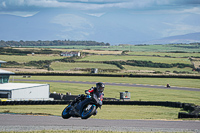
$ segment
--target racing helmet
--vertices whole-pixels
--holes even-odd
[[[96,87],[99,92],[103,92],[105,87],[105,84],[101,82],[97,82],[99,83],[96,83]]]

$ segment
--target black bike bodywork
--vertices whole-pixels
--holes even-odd
[[[83,95],[78,97],[66,107],[65,108],[62,112],[62,117],[63,119],[67,119],[71,117],[81,117],[81,119],[86,119],[96,114],[96,111],[99,106],[95,100],[94,98],[89,95]],[[81,104],[81,106],[79,111],[77,113],[76,107],[80,102]]]

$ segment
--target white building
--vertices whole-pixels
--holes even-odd
[[[50,92],[49,88],[49,84],[38,84],[20,83],[3,83],[5,84],[0,84],[0,98],[5,98],[11,100],[49,100],[49,96]]]
[[[49,84],[42,84],[18,83],[9,83],[9,79],[10,75],[12,75],[15,73],[7,71],[0,69],[0,101],[3,97],[3,99],[14,100],[52,100],[52,98],[49,98],[50,93],[50,89]],[[0,59],[0,64],[2,63],[6,63],[5,61],[1,61]]]
[[[64,52],[59,55],[64,56],[71,57],[76,56],[81,56],[80,52],[72,51],[70,52]]]

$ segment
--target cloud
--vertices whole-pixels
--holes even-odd
[[[178,13],[189,13],[196,14],[200,14],[200,7],[192,7],[194,8],[184,9],[180,11],[175,11]]]
[[[151,32],[156,33],[158,39],[162,34],[163,37],[182,34],[186,33],[199,32],[200,30],[199,26],[195,23],[199,23],[200,7],[200,0],[0,0],[0,14],[9,14],[24,17],[30,17],[38,14],[38,16],[32,18],[35,20],[36,18],[39,25],[41,22],[45,23],[45,26],[49,24],[54,25],[57,36],[64,38],[74,39],[76,40],[81,39],[85,39],[90,36],[94,37],[94,34],[100,33],[99,31],[103,31],[102,29],[106,28],[102,33],[106,33],[109,28],[115,32],[108,31],[110,32],[112,36],[117,33],[123,36],[127,36],[128,32],[127,31],[122,33],[120,29],[127,29],[131,32],[136,31],[135,34],[139,32],[141,33],[142,38],[147,38],[142,35],[149,35],[150,32],[152,36],[156,35]],[[190,18],[184,19],[185,16],[190,16]],[[102,34],[103,38],[108,37]],[[98,19],[94,19],[94,17],[99,17]],[[89,15],[91,16],[86,16],[85,14]],[[44,20],[44,14],[46,19]],[[50,18],[52,20],[49,22]],[[50,29],[54,27],[50,27]]]
[[[33,16],[39,12],[22,12],[18,11],[14,11],[12,12],[0,12],[0,14],[6,14],[18,16],[23,17],[29,17]]]
[[[71,0],[0,0],[2,7],[6,7],[6,9],[8,9],[14,6],[15,6],[15,9],[26,8],[27,8],[28,11],[28,7],[34,7],[35,9],[40,8],[73,8],[83,10],[96,10],[106,8],[116,8],[135,9],[139,9],[146,10],[146,8],[151,9],[159,9],[163,7],[166,9],[167,8],[177,7],[186,5],[184,6],[199,6],[200,4],[197,0],[75,0],[77,1]]]
[[[3,8],[4,7],[6,7],[6,4],[4,0],[2,3]]]
[[[133,11],[132,14],[163,14],[161,15],[168,14],[195,14],[200,15],[200,7],[186,7],[188,8],[184,7],[186,8],[182,8],[176,9],[177,8],[173,9],[160,9],[154,10],[148,11],[150,10],[138,11]]]
[[[87,15],[98,17],[100,17],[105,14],[105,12],[103,13],[87,13]]]

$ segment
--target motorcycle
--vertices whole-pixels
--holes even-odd
[[[85,94],[80,95],[72,102],[66,107],[65,108],[62,112],[62,118],[65,119],[69,119],[71,117],[81,117],[81,119],[87,119],[93,115],[97,115],[96,114],[97,111],[96,111],[98,107],[101,107],[98,103],[97,99],[95,95],[91,96],[88,94],[84,95]],[[78,104],[80,107],[80,109],[78,112],[76,108],[77,107]],[[79,103],[80,103],[82,104],[79,105]]]
[[[170,88],[170,85],[168,84],[165,86],[168,88]]]

